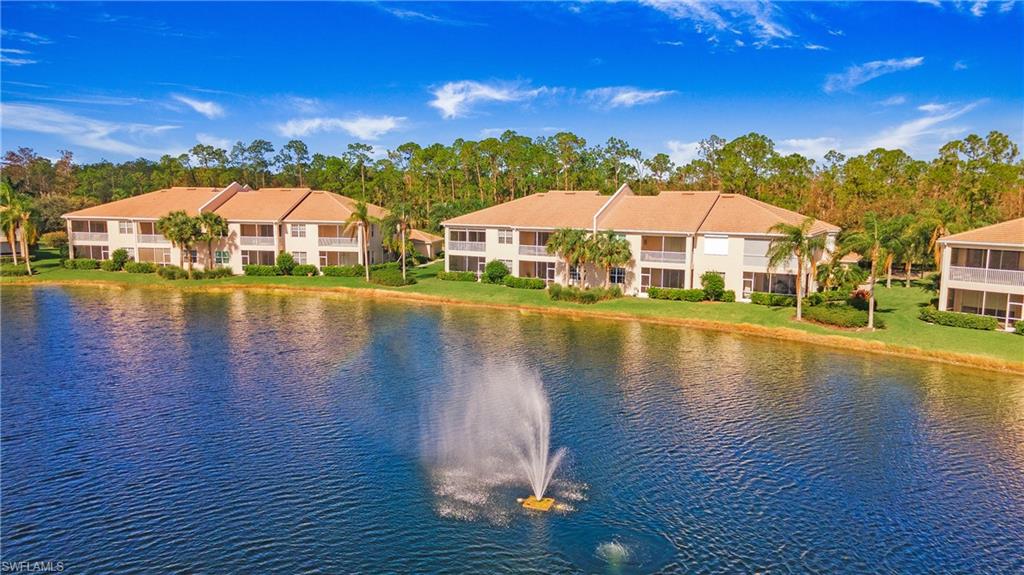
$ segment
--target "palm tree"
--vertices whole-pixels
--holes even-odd
[[[29,246],[36,242],[37,230],[35,215],[26,199],[22,205],[20,213],[20,223],[19,223],[21,234],[20,242],[23,259],[29,275],[33,273],[30,261],[29,252]]]
[[[346,231],[353,234],[361,232],[361,249],[366,281],[370,282],[370,268],[368,254],[369,231],[372,224],[379,220],[369,214],[367,203],[360,201],[355,204],[354,209],[346,221]]]
[[[803,273],[805,264],[815,267],[816,261],[826,246],[826,236],[822,234],[811,234],[811,229],[815,222],[814,218],[808,217],[799,226],[785,223],[778,223],[768,229],[769,233],[781,234],[771,240],[767,254],[769,262],[769,268],[773,269],[795,258],[797,266],[796,287],[796,321],[802,321]]]
[[[184,253],[203,235],[197,218],[190,217],[185,211],[180,210],[171,212],[157,220],[157,228],[174,246],[179,248],[179,265],[184,265]],[[189,279],[192,275],[192,261],[189,257],[187,268]]]
[[[213,269],[214,264],[213,249],[213,243],[227,236],[229,232],[227,220],[220,215],[213,212],[202,212],[196,217],[196,221],[200,229],[200,233],[197,239],[202,242],[206,243],[208,254],[208,258],[206,264],[206,269]]]
[[[551,234],[546,245],[546,250],[549,254],[561,256],[566,264],[567,275],[573,266],[579,266],[585,258],[587,235],[583,230],[570,228],[560,228]]]
[[[604,269],[604,288],[610,287],[610,273],[612,268],[626,265],[632,258],[630,244],[625,238],[621,237],[612,230],[605,230],[594,237],[591,243],[593,249],[591,259]]]
[[[17,230],[20,219],[20,217],[17,213],[10,210],[10,206],[19,199],[11,186],[4,180],[0,185],[0,223],[11,250],[14,264],[18,263],[16,240]]]
[[[883,221],[873,212],[867,212],[864,218],[864,229],[856,232],[846,238],[845,245],[848,249],[867,255],[871,262],[869,277],[868,328],[874,330],[874,323],[875,285],[879,263],[887,257],[886,249],[888,231]]]
[[[6,187],[3,191],[4,208],[0,213],[0,222],[8,239],[14,263],[18,263],[18,252],[19,248],[27,270],[30,275],[32,271],[29,255],[29,245],[35,242],[37,229],[35,223],[35,216],[33,212],[31,201],[28,197],[21,195]]]
[[[409,215],[409,207],[404,204],[394,207],[389,216],[385,218],[382,223],[382,228],[395,231],[387,237],[388,249],[393,252],[399,252],[401,255],[401,266],[403,279],[406,279],[406,271],[407,253],[413,249],[410,246],[409,233],[412,228],[412,221]]]

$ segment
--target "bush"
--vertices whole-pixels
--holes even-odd
[[[1019,335],[1024,335],[1024,321],[1020,320],[1018,320],[1015,324],[1014,328],[1014,332]]]
[[[370,268],[371,272],[376,270],[391,269],[395,269],[400,270],[400,264],[399,260],[394,262],[388,262],[376,264],[371,264]],[[362,271],[362,267],[360,265],[360,271]]]
[[[188,272],[184,269],[177,266],[169,265],[167,266],[162,266],[157,269],[157,274],[164,279],[175,280],[184,279],[188,277]]]
[[[856,290],[849,296],[848,303],[852,306],[863,311],[868,310],[871,294],[870,290]],[[878,306],[878,301],[877,297],[874,301],[874,308],[877,312]]]
[[[280,269],[276,266],[251,264],[243,266],[244,275],[249,276],[275,276],[280,275]]]
[[[807,306],[814,306],[830,302],[846,301],[850,296],[850,292],[845,290],[829,290],[831,291],[815,292],[808,295],[804,298],[804,304]]]
[[[140,262],[128,261],[124,267],[125,271],[129,273],[153,273],[157,271],[157,267],[154,263],[148,262]]]
[[[622,289],[617,285],[607,289],[603,288],[592,288],[584,290],[578,288],[574,286],[564,287],[559,284],[552,284],[548,289],[549,299],[556,301],[566,301],[584,304],[593,304],[600,301],[622,297]]]
[[[701,283],[706,299],[713,301],[719,301],[724,293],[724,279],[719,273],[712,271],[708,271],[701,275]]]
[[[294,258],[289,252],[280,252],[276,259],[276,265],[279,270],[281,275],[291,275],[291,271],[296,265]]]
[[[803,310],[803,318],[820,323],[846,328],[861,328],[868,326],[868,315],[867,311],[854,308],[848,304],[838,303],[824,305],[812,306]],[[876,316],[874,320],[874,327],[880,329],[885,327],[884,321]]]
[[[416,284],[416,279],[410,276],[403,278],[400,269],[395,269],[386,268],[377,270],[371,272],[371,282],[376,284],[388,286],[402,286]]]
[[[751,302],[755,304],[779,307],[795,307],[796,303],[796,297],[791,295],[774,294],[763,292],[751,292]]]
[[[321,271],[324,276],[341,277],[358,277],[364,275],[364,269],[362,265],[355,264],[357,265],[335,266],[322,266]]]
[[[301,264],[295,266],[291,271],[291,275],[296,276],[317,276],[319,273],[316,266],[311,264]]]
[[[68,245],[68,236],[66,231],[53,231],[45,233],[40,236],[39,241],[42,245],[52,248],[60,248]]]
[[[123,248],[120,248],[115,250],[111,253],[109,261],[113,262],[114,269],[117,271],[123,270],[125,264],[132,259],[129,255],[127,250]]]
[[[25,266],[20,264],[17,265],[13,264],[4,264],[0,266],[0,276],[27,276],[29,273]],[[1023,323],[1018,325],[1024,325]]]
[[[73,269],[86,270],[98,269],[100,265],[98,260],[86,258],[79,259],[69,260],[67,261],[70,262]]]
[[[647,292],[649,298],[677,301],[699,302],[704,300],[706,295],[704,290],[700,289],[684,289],[668,288],[650,287]]]
[[[734,290],[725,290],[722,295],[721,300],[723,302],[736,302],[736,294]]]
[[[539,278],[524,278],[507,275],[503,281],[504,285],[511,288],[522,289],[545,289],[545,281]]]
[[[437,279],[448,281],[458,281],[473,282],[477,281],[477,277],[474,272],[462,271],[442,272],[437,273]]]
[[[945,311],[940,311],[933,307],[929,306],[921,309],[919,316],[921,320],[938,325],[981,330],[995,330],[999,328],[999,323],[997,319],[993,317],[964,313]]]
[[[120,271],[121,269],[114,260],[110,259],[111,260],[104,260],[100,262],[100,268],[104,271],[113,272]]]
[[[498,284],[503,283],[504,278],[510,275],[510,271],[507,265],[503,262],[499,260],[493,260],[486,264],[481,280],[485,283]]]
[[[193,271],[193,279],[216,279],[234,276],[231,268],[225,267],[220,267],[201,271],[197,270]]]

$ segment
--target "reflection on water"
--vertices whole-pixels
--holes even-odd
[[[1022,572],[1024,564],[1024,384],[1015,379],[937,365],[639,323],[580,321],[504,312],[244,293],[201,295],[171,291],[6,288],[2,295],[2,397],[0,426],[3,560],[63,559],[72,572],[570,572]],[[535,371],[551,399],[552,443],[570,449],[550,489],[576,510],[567,514],[530,515],[514,505],[527,487],[514,475],[488,494],[491,516],[468,516],[475,493],[459,489],[439,501],[431,468],[422,462],[419,440],[429,399],[456,374],[482,375],[491,357]]]

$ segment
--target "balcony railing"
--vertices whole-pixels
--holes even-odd
[[[449,250],[454,251],[484,252],[486,248],[486,242],[454,241],[449,241],[448,246]]]
[[[1024,271],[993,269],[965,267],[959,266],[949,266],[949,280],[1013,286],[1024,286]]]
[[[170,244],[169,240],[161,234],[139,234],[137,237],[137,243],[154,244]]]
[[[519,245],[519,255],[536,256],[551,256],[553,255],[548,253],[546,245]]]
[[[275,243],[275,238],[271,236],[240,236],[240,244],[243,245],[268,246],[273,246]]]
[[[88,232],[73,232],[72,239],[76,241],[92,241],[103,242],[108,241],[108,233]]]
[[[743,262],[745,266],[756,267],[764,269],[767,269],[769,265],[769,258],[766,256],[746,255],[745,253]],[[781,263],[774,268],[776,270],[795,270],[797,267],[797,262],[796,258],[791,258],[790,260]]]
[[[359,244],[357,238],[335,237],[318,237],[318,245],[324,247],[357,247]]]
[[[654,262],[675,263],[686,264],[686,252],[661,251],[641,250],[641,261]]]

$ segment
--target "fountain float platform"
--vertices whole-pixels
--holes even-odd
[[[535,496],[532,495],[526,498],[518,500],[524,508],[531,510],[546,512],[551,510],[555,502],[554,498],[543,498],[538,500]]]

